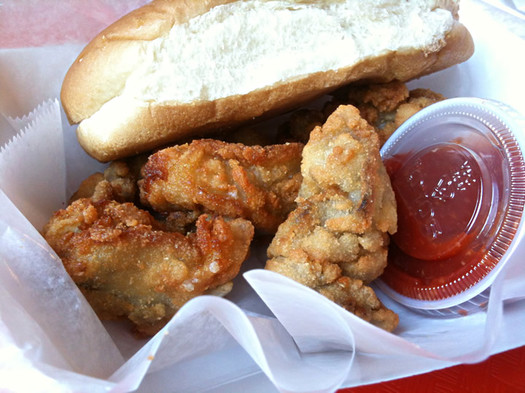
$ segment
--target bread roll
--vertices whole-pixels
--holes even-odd
[[[458,1],[450,0],[301,0],[209,0],[203,1],[157,0],[130,13],[103,31],[85,47],[67,73],[61,92],[62,104],[71,123],[80,123],[77,129],[78,141],[90,155],[103,162],[139,153],[195,134],[239,124],[259,116],[283,112],[351,82],[360,81],[387,82],[395,79],[405,81],[440,70],[468,59],[473,52],[473,40],[466,28],[458,22]]]

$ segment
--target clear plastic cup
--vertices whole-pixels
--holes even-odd
[[[464,315],[485,308],[491,284],[510,258],[523,258],[525,267],[525,244],[521,241],[525,232],[523,220],[525,201],[525,118],[513,109],[499,102],[476,98],[454,98],[437,103],[422,110],[408,120],[390,137],[381,150],[381,154],[391,178],[398,206],[398,231],[391,239],[388,267],[376,284],[390,297],[406,306],[439,315]]]

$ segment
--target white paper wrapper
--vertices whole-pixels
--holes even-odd
[[[152,339],[139,341],[131,335],[127,326],[117,323],[101,323],[63,269],[62,264],[38,233],[54,210],[64,207],[66,199],[86,176],[101,169],[102,165],[89,158],[77,144],[73,129],[66,122],[57,99],[62,77],[82,46],[74,44],[0,51],[0,81],[7,81],[0,97],[0,143],[8,142],[0,152],[0,367],[0,391],[78,392],[181,391],[240,391],[331,392],[342,386],[355,386],[429,371],[462,362],[477,362],[494,353],[525,344],[525,281],[525,270],[520,259],[513,259],[493,283],[488,311],[452,319],[439,319],[412,312],[383,297],[385,304],[399,313],[401,322],[395,334],[387,333],[364,322],[316,293],[272,272],[264,271],[265,244],[255,244],[253,256],[245,265],[245,273],[236,279],[233,292],[225,299],[205,296],[192,300]],[[476,55],[466,63],[411,83],[410,87],[420,86],[433,89],[447,96],[476,96],[500,100],[525,113],[521,91],[516,85],[522,78],[523,61],[520,57],[525,47],[523,40],[494,20],[486,6],[472,1],[463,1],[462,18],[476,40]]]

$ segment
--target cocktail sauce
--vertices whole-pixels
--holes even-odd
[[[516,236],[521,220],[525,198],[525,167],[520,143],[503,120],[496,116],[483,113],[483,100],[471,99],[452,99],[432,106],[421,112],[402,126],[383,147],[382,154],[396,197],[398,213],[398,232],[391,238],[388,265],[381,279],[382,287],[397,300],[410,306],[430,309],[454,306],[479,293],[489,285],[486,279],[502,261]]]

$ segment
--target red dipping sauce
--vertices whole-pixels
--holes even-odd
[[[388,171],[391,175],[393,187],[397,196],[400,229],[394,237],[395,243],[403,253],[419,259],[432,261],[453,257],[473,241],[482,228],[479,213],[483,206],[482,172],[477,163],[461,146],[451,145],[424,149],[407,160],[402,157],[393,157],[387,161]],[[396,161],[400,167],[395,171]]]
[[[479,115],[479,111],[468,111],[462,107],[452,111],[450,106],[459,104],[456,99],[437,104],[419,113],[402,126],[383,147],[382,154],[396,197],[398,213],[398,231],[391,239],[388,264],[379,286],[395,299],[409,306],[424,309],[435,309],[454,307],[485,290],[491,283],[486,279],[498,266],[516,235],[523,211],[525,196],[525,167],[519,143],[509,131],[508,127],[503,127],[493,119],[486,120]],[[446,111],[439,107],[448,106]]]

